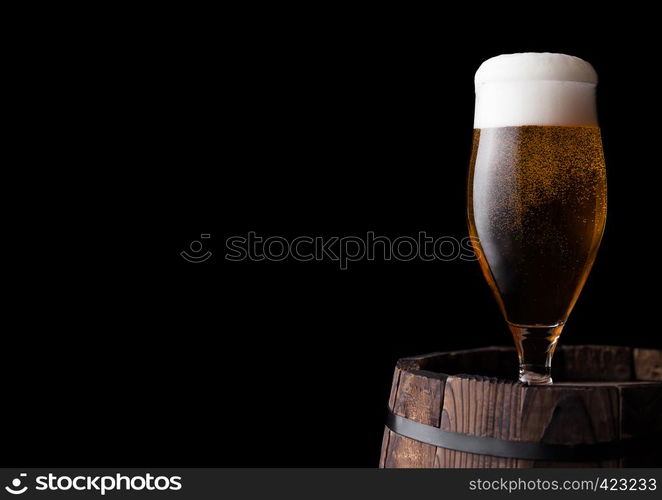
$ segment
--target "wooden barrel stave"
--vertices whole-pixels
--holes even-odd
[[[556,385],[539,387],[525,386],[503,376],[517,366],[514,349],[496,347],[425,355],[400,359],[395,370],[388,407],[397,415],[448,431],[507,440],[563,444],[592,443],[610,441],[662,431],[662,351],[624,347],[580,346],[564,346],[557,351],[554,370]],[[661,464],[659,456],[642,456],[585,462],[564,462],[538,461],[480,455],[437,447],[399,435],[385,428],[379,467],[460,468],[595,467],[652,466]],[[487,376],[463,375],[478,369]]]

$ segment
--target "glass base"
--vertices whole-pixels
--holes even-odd
[[[519,381],[528,385],[552,385],[553,381],[551,377],[551,367],[541,370],[541,367],[528,365],[520,365],[519,374]],[[539,372],[544,371],[544,374]]]
[[[548,326],[542,325],[523,325],[508,323],[514,339],[519,359],[519,381],[528,385],[552,385],[551,370],[551,361],[560,335],[564,325],[563,323]]]

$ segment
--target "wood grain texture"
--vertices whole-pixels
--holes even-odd
[[[525,386],[516,381],[481,374],[506,373],[517,360],[512,348],[490,348],[415,356],[399,360],[394,377],[388,406],[398,415],[444,430],[507,440],[565,444],[593,443],[645,435],[662,429],[662,383],[636,381],[662,378],[662,351],[624,347],[572,346],[560,350],[563,354],[553,386]],[[512,468],[539,467],[586,467],[657,466],[662,464],[659,451],[631,458],[588,462],[549,462],[487,456],[434,447],[396,434],[385,429],[379,467]],[[473,372],[482,375],[466,375]]]
[[[444,379],[430,372],[401,371],[397,392],[392,410],[394,414],[428,425],[438,427],[441,413],[441,400],[444,389]],[[433,467],[436,450],[436,447],[401,436],[391,432],[389,438],[388,452],[384,462],[386,467],[428,468]]]
[[[389,447],[392,437],[392,433],[389,428],[385,426],[379,465],[380,469],[386,467],[386,459]],[[389,397],[388,404],[388,409],[392,411],[394,407],[400,379],[401,370],[396,366],[394,373]]]
[[[592,444],[599,442],[620,439],[620,413],[618,388],[611,386],[584,387],[580,386],[565,386],[559,387],[525,387],[521,419],[521,432],[518,439],[525,441],[536,441],[552,444],[578,444],[583,443]],[[534,467],[619,467],[618,459],[593,462],[549,462],[539,461],[528,464]]]
[[[633,380],[633,366],[632,348],[611,346],[588,346],[562,346],[557,352],[553,361],[553,367],[560,371],[559,375],[563,380],[584,381],[620,381]]]
[[[635,348],[633,354],[635,374],[636,379],[642,381],[662,381],[662,351],[658,350]]]
[[[448,377],[444,394],[444,403],[440,428],[447,431],[464,433],[478,436],[505,439],[517,439],[519,429],[517,417],[521,410],[521,386],[513,382],[481,377]],[[438,448],[436,466],[455,468],[510,467],[514,466],[514,459],[487,456]]]

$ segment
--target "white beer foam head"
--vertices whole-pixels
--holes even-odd
[[[562,54],[542,53],[505,54],[486,60],[478,69],[475,76],[476,102],[474,122],[475,128],[535,125],[580,125],[597,126],[597,115],[595,103],[595,90],[598,79],[595,71],[589,63],[577,57]]]

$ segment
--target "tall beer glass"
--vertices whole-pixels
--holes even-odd
[[[588,276],[600,243],[606,219],[606,173],[595,104],[596,72],[589,63],[573,56],[544,53],[500,55],[484,62],[475,75],[476,99],[473,143],[468,188],[468,224],[482,270],[496,298],[513,336],[519,357],[519,377],[521,382],[538,385],[551,384],[551,360],[560,334]]]

